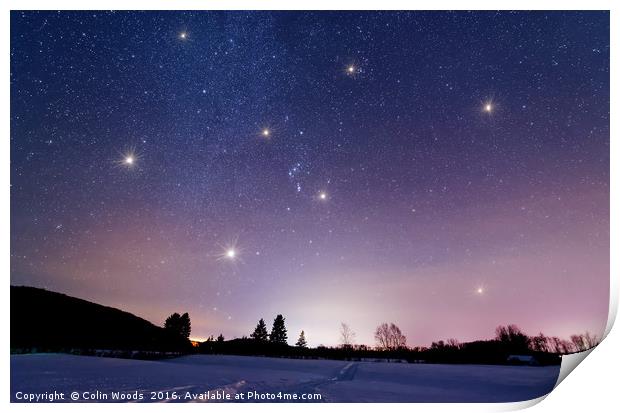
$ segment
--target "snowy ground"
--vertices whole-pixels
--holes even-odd
[[[70,394],[76,391],[80,401],[92,396],[93,401],[118,401],[113,397],[123,394],[142,395],[142,401],[212,401],[204,398],[226,395],[233,401],[248,401],[247,397],[273,397],[272,402],[300,400],[306,394],[319,394],[321,402],[500,402],[528,400],[546,394],[553,388],[559,373],[559,366],[545,367],[490,366],[470,365],[438,365],[334,361],[330,360],[301,360],[255,357],[197,355],[161,361],[147,361],[50,354],[11,355],[11,401],[21,402],[25,396],[53,392],[64,393],[64,401],[71,401]]]

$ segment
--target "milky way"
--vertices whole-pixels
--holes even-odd
[[[374,327],[385,320],[399,324],[412,346],[452,337],[463,340],[491,337],[497,324],[516,323],[527,332],[563,336],[587,330],[599,336],[607,320],[609,284],[609,13],[599,12],[11,12],[11,284],[39,286],[130,311],[159,325],[173,311],[191,313],[194,338],[222,333],[228,338],[250,334],[257,320],[284,313],[292,342],[303,328],[310,344],[337,344],[340,321],[350,324],[360,343],[372,344]]]

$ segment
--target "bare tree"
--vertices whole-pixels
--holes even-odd
[[[381,349],[385,349],[385,350],[389,349],[390,343],[390,334],[389,325],[386,323],[382,323],[376,328],[375,335],[375,339],[377,343],[377,347]]]
[[[555,354],[561,353],[561,340],[557,337],[551,337],[548,339],[548,343],[549,351],[552,353],[557,353]]]
[[[530,342],[530,347],[533,351],[542,352],[549,352],[548,343],[550,339],[547,337],[541,332],[536,336],[530,337],[529,344]]]
[[[598,338],[596,335],[592,335],[588,332],[583,334],[571,335],[570,340],[564,340],[557,337],[547,337],[547,351],[553,353],[564,354],[587,350],[597,345],[598,343]]]
[[[502,343],[509,351],[518,352],[527,351],[530,347],[530,338],[524,333],[521,330],[518,326],[512,324],[507,326],[498,326],[496,329],[496,340]]]
[[[341,324],[340,333],[340,340],[344,348],[350,348],[353,346],[355,339],[356,334],[355,333],[349,326],[347,323],[342,322]]]
[[[574,351],[584,351],[594,347],[598,344],[598,339],[596,335],[591,335],[588,331],[582,334],[571,335],[570,339],[574,349]]]
[[[407,347],[406,346],[406,337],[402,333],[399,327],[392,323],[382,323],[376,328],[375,335],[375,339],[377,343],[377,347],[383,350],[395,350]]]
[[[584,341],[588,349],[596,346],[599,344],[599,340],[597,336],[595,335],[591,335],[587,330],[584,336]]]
[[[560,340],[560,353],[562,354],[566,354],[571,353],[575,351],[574,348],[573,344],[570,341],[566,340]]]
[[[393,349],[399,349],[406,348],[406,337],[401,331],[399,327],[392,323],[390,326],[390,328],[392,332],[392,343]]]
[[[461,348],[461,344],[457,339],[451,338],[447,340],[446,344],[447,346],[452,348],[457,349]]]
[[[583,336],[579,334],[580,335],[575,334],[577,335],[572,335],[570,336],[570,340],[572,343],[576,351],[583,351],[587,349],[584,340]]]

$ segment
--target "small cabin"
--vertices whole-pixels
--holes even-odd
[[[509,355],[507,359],[507,363],[513,365],[520,365],[537,366],[541,364],[538,361],[534,356],[530,355]]]

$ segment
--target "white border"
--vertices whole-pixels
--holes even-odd
[[[9,113],[9,63],[10,43],[9,10],[70,10],[74,9],[131,10],[195,10],[199,9],[228,10],[397,10],[403,9],[442,10],[611,10],[611,68],[618,68],[613,39],[618,39],[618,24],[620,20],[612,1],[595,0],[581,1],[524,0],[520,1],[508,0],[501,2],[485,0],[455,1],[427,0],[413,3],[402,0],[383,0],[379,1],[359,0],[354,1],[338,0],[291,1],[277,0],[213,0],[207,1],[173,0],[93,0],[86,3],[74,0],[45,1],[41,0],[8,0],[1,3],[0,27],[3,35],[1,50],[4,81],[0,83],[2,111],[4,115],[0,121],[5,132],[1,155],[3,168],[0,179],[5,190],[1,202],[0,240],[4,253],[1,257],[2,268],[6,269],[6,277],[10,279],[10,205],[9,201],[10,169]],[[545,397],[532,401],[519,403],[495,404],[390,404],[389,409],[393,411],[470,411],[474,412],[515,410],[535,405],[531,411],[570,411],[575,410],[604,411],[617,404],[617,384],[619,361],[614,349],[620,348],[620,339],[616,330],[610,332],[617,313],[618,303],[618,259],[611,255],[610,292],[610,310],[605,341],[588,356],[588,362],[583,365],[548,396],[543,403],[537,403]],[[1,360],[2,374],[0,378],[0,405],[9,404],[9,289],[7,281],[1,291],[4,321],[0,339],[4,356]],[[617,212],[620,207],[617,190],[618,170],[614,165],[620,158],[617,143],[611,138],[611,251],[619,251]],[[290,411],[292,405],[255,404],[249,405],[218,404],[217,410],[233,411],[249,409],[261,411]],[[85,406],[77,404],[38,405],[14,404],[10,408],[41,411],[82,411]],[[613,97],[618,96],[616,77],[611,69],[612,104],[610,136],[614,136],[615,121],[618,117],[613,105]],[[381,406],[376,404],[346,405],[350,409],[375,411]],[[175,405],[174,409],[214,409],[214,405],[208,406]],[[317,405],[294,405],[296,411],[313,411],[317,409]],[[96,411],[110,411],[110,405],[94,404],[87,407]],[[163,406],[150,404],[137,406],[139,410],[167,409]],[[339,412],[343,407],[336,404],[328,404],[320,408]],[[119,409],[137,408],[129,405],[113,405]]]

